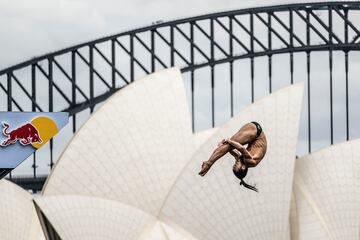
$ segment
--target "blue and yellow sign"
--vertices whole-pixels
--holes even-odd
[[[17,166],[37,150],[47,143],[52,138],[68,123],[68,113],[62,112],[55,113],[33,112],[0,112],[0,121],[2,133],[0,137],[0,169],[13,169]]]

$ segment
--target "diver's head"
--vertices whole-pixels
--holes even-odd
[[[233,168],[233,172],[236,177],[240,179],[240,185],[242,185],[247,188],[254,191],[258,192],[258,189],[254,186],[252,186],[246,183],[243,179],[247,174],[248,170],[248,168],[244,166],[239,167],[235,164]]]
[[[248,169],[248,168],[244,166],[240,166],[236,164],[233,167],[233,172],[235,176],[241,180],[247,175]]]

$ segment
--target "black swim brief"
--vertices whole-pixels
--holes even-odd
[[[259,137],[262,132],[262,128],[261,128],[260,124],[254,121],[252,122],[250,123],[252,123],[256,126],[257,130],[256,137]]]

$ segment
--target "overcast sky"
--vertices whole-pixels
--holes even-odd
[[[0,69],[30,58],[83,42],[111,34],[148,25],[155,21],[160,20],[166,21],[203,14],[249,7],[299,2],[307,1],[261,0],[167,0],[82,0],[0,0],[0,28],[1,32],[0,45]]]
[[[84,0],[0,0],[0,69],[10,66],[37,56],[108,35],[149,25],[158,20],[166,21],[210,13],[259,6],[300,2],[277,0],[272,1],[264,0],[255,1],[251,0],[154,0],[150,1],[138,0],[127,1],[121,0],[104,0],[100,1]],[[328,94],[321,89],[328,89],[328,53],[318,53],[317,60],[312,62],[312,75],[314,90],[312,98],[317,100],[313,108],[312,115],[320,121],[314,121],[313,134],[317,140],[313,143],[316,149],[329,144],[329,119],[321,120],[323,116],[329,117]],[[334,61],[334,70],[335,98],[336,102],[334,110],[337,115],[335,124],[336,142],[344,141],[344,77],[343,54],[339,53]],[[285,73],[284,69],[288,64],[288,56],[274,56],[273,71],[274,89],[277,89],[288,84],[289,80],[289,73]],[[255,82],[257,88],[256,97],[260,97],[266,94],[267,69],[267,57],[255,59],[255,67],[256,71]],[[209,96],[205,96],[209,91],[199,95],[198,108],[196,115],[198,129],[204,129],[209,128]],[[218,87],[216,103],[217,115],[217,126],[228,119],[229,112],[228,103],[227,91]],[[296,58],[295,81],[306,81],[305,62],[305,54],[298,54]],[[350,77],[354,80],[360,73],[359,68],[354,66],[360,62],[360,54],[351,54]],[[358,108],[360,85],[351,81],[351,103],[353,108]],[[300,136],[299,154],[304,154],[307,150],[306,140],[307,138],[306,131],[301,131]],[[245,77],[249,78],[249,63],[244,61],[241,68]],[[360,120],[360,115],[352,111],[350,123]],[[234,92],[243,105],[249,100],[240,99],[245,96],[240,92]],[[305,108],[302,117],[302,129],[306,130],[305,126],[307,116]],[[197,88],[209,89],[209,84],[199,81]],[[32,163],[30,160],[23,164],[22,169],[29,169]],[[198,72],[208,82],[209,75],[203,71]],[[68,128],[68,133],[63,136],[64,140],[71,137],[71,128]],[[225,70],[220,68],[215,73],[227,75]],[[45,163],[39,165],[43,172],[48,168]],[[358,128],[354,129],[354,123],[352,132],[360,133]],[[57,151],[57,156],[62,152],[62,146]],[[241,87],[245,89],[249,87],[249,80],[247,84]],[[39,152],[39,155],[43,154],[46,159],[46,153]],[[236,109],[241,109],[240,104]],[[84,115],[83,120],[88,117]]]

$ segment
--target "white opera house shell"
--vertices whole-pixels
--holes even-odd
[[[263,98],[248,106],[221,127],[193,134],[185,90],[180,72],[176,67],[155,73],[129,85],[112,96],[80,129],[61,156],[46,183],[41,195],[35,197],[4,180],[0,182],[1,239],[32,239],[95,240],[107,239],[142,240],[246,240],[254,239],[297,240],[325,239],[340,240],[359,239],[360,217],[360,150],[360,141],[356,140],[329,147],[298,159],[295,157],[304,84],[299,83],[282,89]],[[239,181],[232,173],[233,158],[229,155],[218,161],[205,177],[198,176],[202,161],[207,160],[220,139],[229,137],[244,124],[254,120],[260,122],[268,138],[268,151],[266,156],[256,168],[250,170],[246,180],[258,184],[259,194],[239,186]]]

